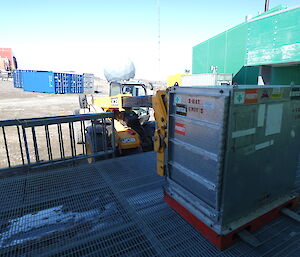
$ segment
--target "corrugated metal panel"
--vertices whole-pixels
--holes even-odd
[[[31,72],[22,72],[22,77],[23,87],[24,91],[34,92],[47,93],[56,93],[54,80],[54,76],[53,72],[41,71],[35,71]]]

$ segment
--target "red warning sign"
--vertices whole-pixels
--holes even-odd
[[[247,104],[256,103],[258,102],[258,89],[246,89],[245,92],[245,102],[243,103]]]
[[[180,123],[177,123],[176,121],[175,126],[175,133],[182,135],[185,135],[186,133],[186,129],[184,124]]]

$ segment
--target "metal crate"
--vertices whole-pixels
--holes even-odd
[[[226,234],[254,219],[296,196],[291,193],[294,186],[298,155],[300,150],[300,87],[281,86],[275,87],[263,87],[251,86],[235,87],[174,87],[169,94],[169,134],[167,164],[167,176],[168,184],[165,189],[167,193],[202,221],[213,229],[217,234]]]

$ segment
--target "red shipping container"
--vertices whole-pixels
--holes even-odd
[[[0,57],[0,70],[5,70],[5,68],[4,59]]]
[[[0,57],[3,59],[8,58],[10,63],[10,65],[13,69],[14,67],[13,58],[12,49],[10,48],[0,48]]]

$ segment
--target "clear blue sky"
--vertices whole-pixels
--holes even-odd
[[[217,0],[213,1],[201,0],[160,0],[161,57],[160,68],[158,73],[158,27],[157,0],[91,0],[75,1],[65,0],[39,1],[35,0],[17,1],[6,1],[0,0],[1,16],[1,28],[0,47],[12,47],[14,52],[18,59],[21,68],[31,69],[74,70],[85,72],[93,72],[101,75],[106,59],[117,55],[121,52],[135,62],[138,78],[153,78],[159,75],[163,80],[168,74],[181,73],[186,68],[191,68],[191,55],[193,46],[211,37],[244,21],[246,15],[251,14],[255,15],[264,8],[264,0],[250,0],[246,1],[230,0],[225,1]],[[300,4],[300,0],[270,0],[270,8],[282,4],[292,7]]]

